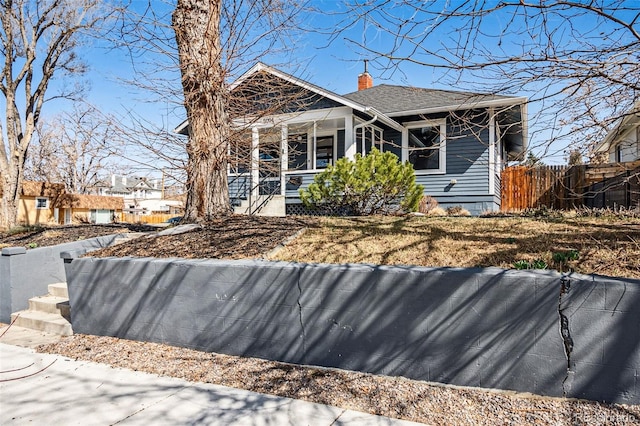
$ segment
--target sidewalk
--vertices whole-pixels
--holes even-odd
[[[32,349],[0,343],[0,425],[36,424],[59,425],[112,425],[116,424],[137,425],[176,425],[195,424],[218,425],[344,425],[354,426],[379,425],[413,425],[417,424],[329,406],[204,383],[193,383],[178,379],[110,367],[106,365],[82,361],[76,361],[57,355],[35,353]]]

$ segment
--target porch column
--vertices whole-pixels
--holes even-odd
[[[251,160],[251,196],[254,200],[258,198],[259,192],[259,129],[256,127],[252,127],[252,137]]]
[[[496,146],[495,141],[495,113],[493,108],[488,109],[489,119],[489,151],[488,155],[489,159],[489,186],[488,191],[490,195],[495,195],[495,176],[496,172],[495,149]]]
[[[355,156],[356,150],[356,144],[354,140],[353,123],[353,116],[354,115],[350,114],[345,117],[345,157],[351,160],[353,160]]]
[[[316,141],[317,135],[317,123],[314,119],[313,124],[312,142],[311,147],[312,145],[311,154],[312,154],[311,159],[311,169],[316,169],[316,165],[317,163],[316,159],[317,139]]]
[[[280,178],[280,195],[286,195],[286,178],[285,173],[288,169],[288,128],[286,124],[282,124],[281,129],[281,145]]]
[[[403,163],[409,161],[408,137],[408,128],[407,130],[406,128],[402,130],[402,141],[401,158],[401,162]]]

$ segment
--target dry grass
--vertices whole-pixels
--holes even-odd
[[[395,217],[361,217],[355,218],[323,218],[275,256],[278,260],[327,263],[363,263],[430,266],[435,267],[490,267],[513,268],[514,262],[521,261],[545,260],[550,269],[623,277],[640,278],[640,218],[569,218],[543,219],[516,217],[505,218]],[[578,251],[578,260],[558,261],[553,259],[555,253],[566,253],[572,251]]]

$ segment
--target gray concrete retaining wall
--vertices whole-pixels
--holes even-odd
[[[27,250],[23,247],[17,247],[3,248],[0,257],[0,322],[8,323],[12,312],[27,309],[29,299],[36,296],[47,294],[48,290],[47,285],[66,281],[64,265],[60,258],[60,252],[87,252],[111,245],[117,237],[117,234],[52,246]]]
[[[579,275],[563,277],[555,272],[347,265],[310,265],[277,262],[114,258],[102,259],[85,258],[65,260],[74,332],[157,342],[229,354],[332,367],[460,385],[526,391],[544,395],[574,397],[635,404],[640,403],[639,377],[640,367],[639,282]]]

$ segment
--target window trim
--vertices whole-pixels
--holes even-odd
[[[337,137],[338,129],[331,130],[327,131],[316,131],[314,136],[313,128],[311,131],[307,133],[307,138],[308,148],[312,148],[308,152],[308,161],[310,158],[312,168],[307,169],[310,171],[314,171],[321,172],[326,170],[328,168],[317,168],[317,147],[316,143],[318,138],[333,137],[333,146],[332,148],[333,152],[332,161],[331,165],[335,165],[336,161],[338,160],[337,155]]]
[[[38,210],[45,210],[49,208],[49,198],[47,197],[36,197],[35,200],[35,208]],[[44,200],[44,207],[39,206],[39,202],[40,200]]]
[[[356,152],[364,156],[368,154],[365,150],[366,135],[366,131],[370,131],[372,138],[371,148],[375,147],[379,149],[381,153],[384,152],[384,130],[381,128],[372,124],[359,127],[353,132],[354,138],[356,145]],[[359,139],[358,131],[362,132]],[[379,135],[379,138],[375,137]]]
[[[407,122],[403,123],[405,130],[403,130],[403,162],[408,162],[410,149],[409,146],[409,130],[424,127],[439,127],[440,132],[439,161],[439,165],[438,169],[427,169],[415,170],[415,175],[446,174],[446,147],[447,143],[446,134],[446,118],[436,119]]]

